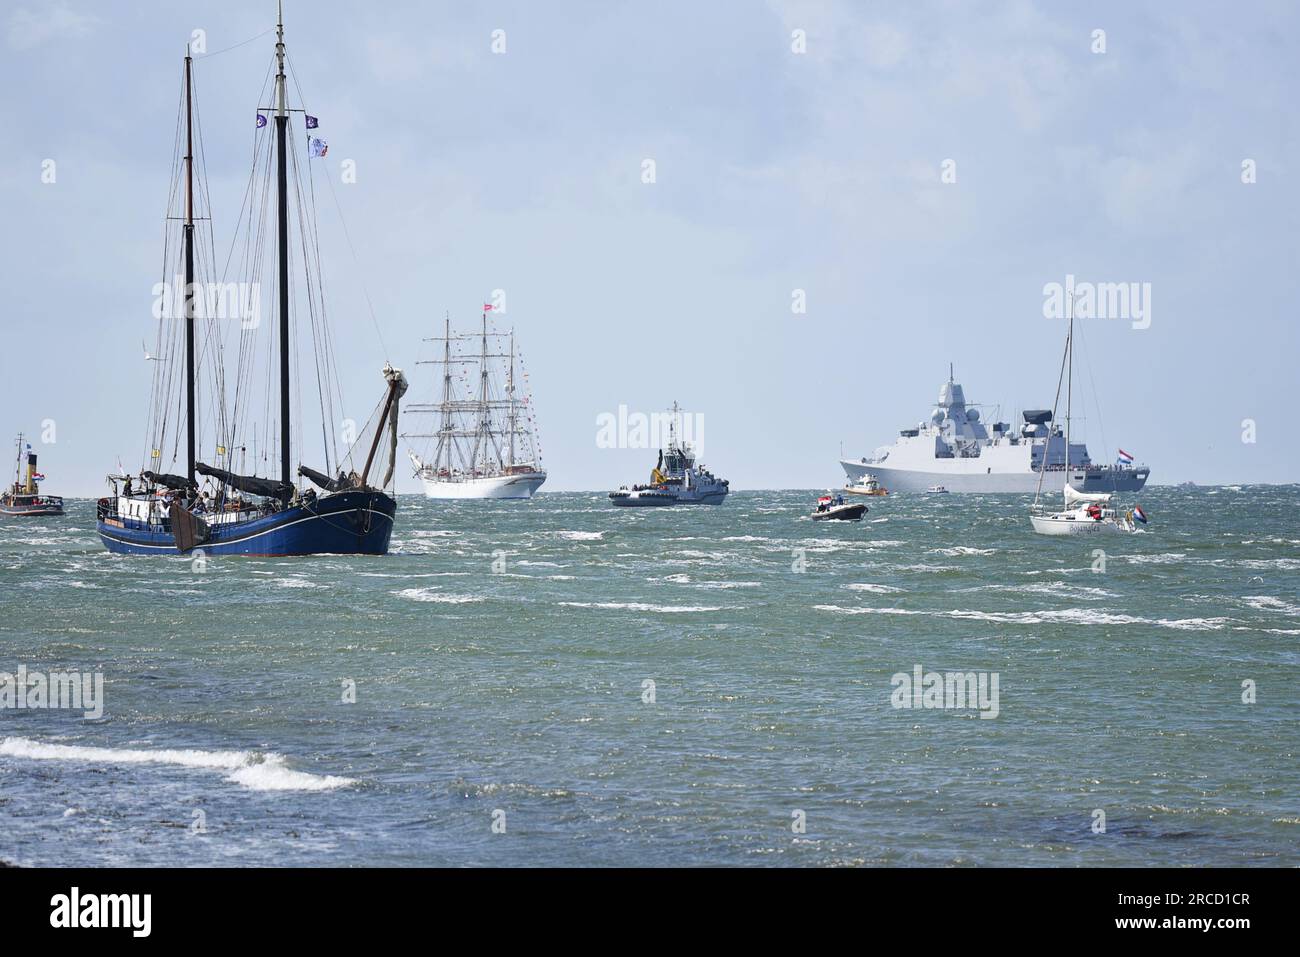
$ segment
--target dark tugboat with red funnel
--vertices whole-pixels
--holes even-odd
[[[18,451],[14,483],[0,495],[0,515],[38,517],[59,516],[64,514],[63,497],[40,493],[39,482],[45,479],[37,470],[37,455],[20,433],[17,440]]]

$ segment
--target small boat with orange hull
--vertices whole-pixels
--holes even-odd
[[[845,484],[843,491],[848,494],[876,497],[888,496],[888,490],[872,475],[868,474],[856,483],[851,481]]]

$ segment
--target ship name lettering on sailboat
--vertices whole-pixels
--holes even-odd
[[[1050,281],[1043,286],[1043,315],[1050,319],[1066,319],[1066,302],[1074,301],[1074,319],[1103,319],[1130,320],[1133,329],[1146,329],[1150,327],[1152,316],[1152,284],[1148,282],[1076,282],[1074,274],[1067,274],[1064,284]]]

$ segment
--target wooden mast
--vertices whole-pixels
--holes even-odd
[[[278,244],[279,272],[279,340],[280,375],[280,439],[281,483],[291,486],[290,447],[291,410],[290,403],[290,355],[289,306],[287,180],[287,132],[288,112],[286,104],[286,79],[284,70],[285,52],[282,7],[282,1],[278,6],[276,56],[277,60],[276,93]]]
[[[188,44],[185,59],[186,145],[185,165],[186,169],[185,216],[183,232],[185,282],[186,403],[187,407],[187,477],[191,483],[195,483],[196,459],[195,347],[194,327],[195,323],[194,252],[193,246],[194,228],[193,201],[193,150],[191,72],[192,61]]]

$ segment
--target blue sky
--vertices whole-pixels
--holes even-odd
[[[1012,411],[1051,404],[1063,327],[1043,315],[1043,285],[1065,279],[1152,284],[1151,328],[1105,319],[1082,324],[1084,430],[1095,458],[1109,460],[1121,445],[1152,466],[1154,482],[1295,481],[1300,455],[1289,429],[1298,338],[1296,37],[1300,14],[1291,3],[1036,3],[340,3],[288,0],[286,41],[306,99],[330,144],[329,169],[360,261],[348,250],[332,202],[319,203],[330,303],[349,415],[364,419],[377,397],[386,356],[416,379],[412,399],[428,391],[425,343],[444,311],[468,323],[493,289],[504,289],[531,376],[551,490],[605,488],[645,476],[654,453],[597,448],[597,417],[622,405],[649,413],[677,402],[704,415],[706,459],[736,487],[822,487],[842,481],[837,456],[866,454],[927,414],[951,360],[970,400]],[[273,3],[6,3],[1,21],[0,279],[6,292],[0,432],[34,431],[53,418],[58,441],[41,453],[50,491],[98,495],[116,459],[139,460],[151,381],[139,342],[150,337],[182,54],[193,29],[203,28],[211,55],[195,59],[218,250],[227,249],[247,174],[252,119],[274,38],[227,49],[273,26]],[[363,282],[380,317],[382,347],[366,310]],[[338,183],[341,160],[355,160],[357,183]],[[791,312],[792,290],[806,290],[807,314]],[[53,158],[58,181],[41,183],[42,161]],[[807,53],[791,52],[794,30],[806,31]],[[1242,420],[1255,420],[1257,442],[1242,442]],[[644,159],[656,161],[656,183],[641,182]],[[491,52],[493,30],[505,30],[506,53]],[[1257,182],[1241,182],[1245,159],[1254,160]],[[1095,29],[1105,30],[1106,52],[1092,53]],[[947,159],[955,161],[956,183],[940,179]],[[402,471],[399,492],[418,488]]]

